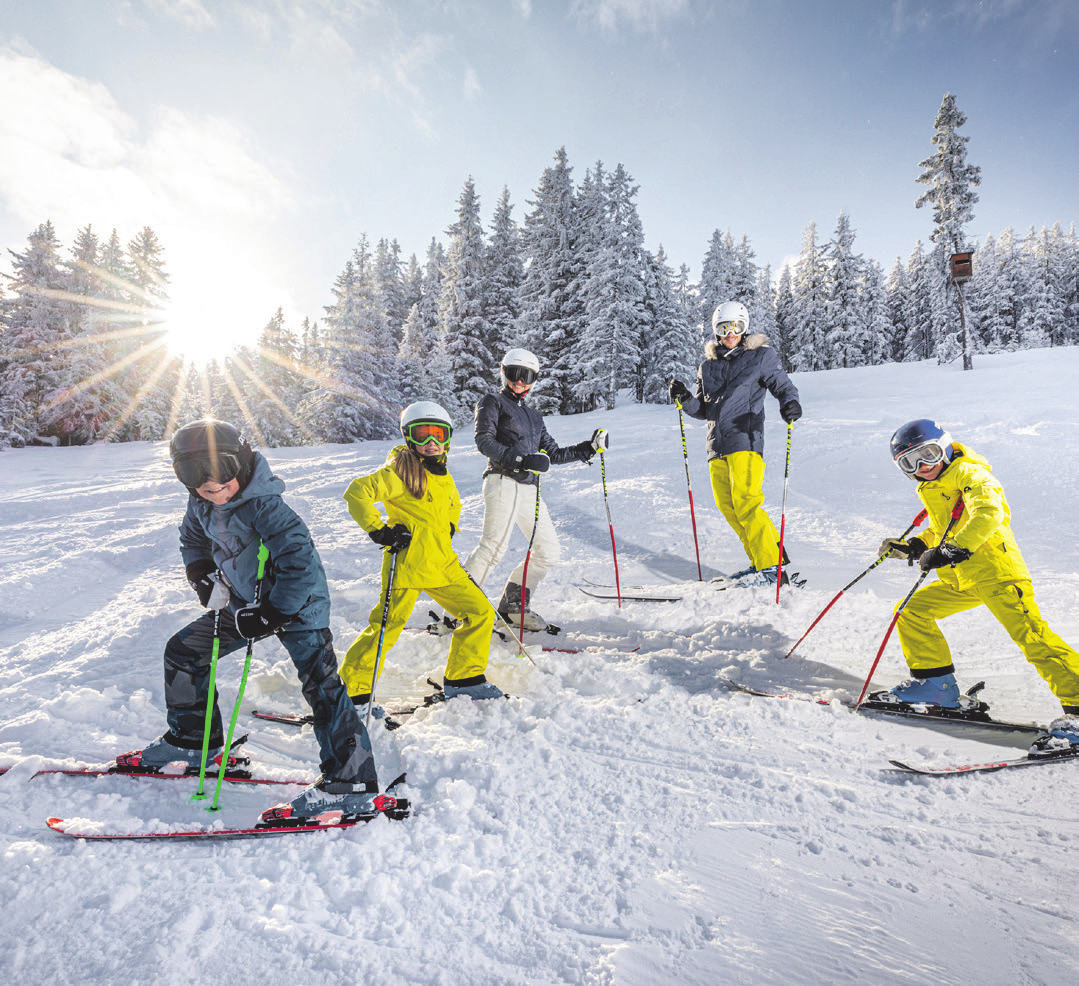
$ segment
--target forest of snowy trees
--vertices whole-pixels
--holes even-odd
[[[974,275],[959,298],[948,276],[948,258],[956,244],[941,234],[928,249],[921,241],[888,269],[858,253],[851,217],[841,213],[829,237],[812,224],[803,232],[798,261],[778,273],[757,264],[749,238],[715,230],[694,283],[684,262],[676,270],[662,248],[650,252],[635,202],[638,188],[621,163],[611,171],[598,162],[576,183],[564,148],[541,175],[522,222],[515,221],[509,190],[503,190],[486,229],[473,180],[466,180],[444,242],[433,236],[423,257],[402,258],[397,240],[360,240],[332,285],[332,299],[320,319],[289,327],[280,309],[268,320],[256,348],[238,350],[221,365],[195,366],[168,355],[156,316],[169,295],[165,248],[147,227],[124,247],[115,231],[103,242],[87,225],[65,253],[50,221],[31,232],[24,252],[13,251],[0,306],[0,447],[160,439],[186,420],[206,414],[241,423],[258,444],[267,446],[383,439],[395,434],[398,409],[417,398],[437,399],[465,427],[477,399],[497,384],[500,355],[514,345],[536,351],[544,370],[532,402],[544,412],[574,413],[613,405],[621,392],[640,402],[666,402],[670,377],[692,381],[717,303],[736,298],[751,310],[751,330],[767,333],[787,369],[801,371],[929,359],[951,361],[963,353],[958,310],[965,301],[966,346],[971,353],[1079,344],[1079,242],[1074,228],[1008,229],[974,246]]]

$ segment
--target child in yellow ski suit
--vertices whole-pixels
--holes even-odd
[[[934,421],[919,419],[901,427],[892,438],[892,456],[904,473],[920,483],[917,492],[927,511],[930,527],[923,535],[906,540],[888,539],[881,545],[881,555],[907,558],[925,571],[936,569],[938,580],[917,589],[895,625],[912,678],[890,691],[901,700],[956,707],[960,701],[950,649],[936,621],[984,604],[1047,683],[1066,714],[1050,726],[1050,733],[1079,727],[1079,653],[1049,628],[1036,605],[1031,577],[1010,528],[1010,511],[1001,483],[991,474],[989,462],[969,447],[956,441]],[[942,543],[958,499],[962,498],[963,509]]]
[[[366,704],[372,692],[384,602],[393,553],[397,555],[383,642],[383,660],[398,638],[422,590],[460,622],[452,636],[445,672],[445,697],[467,695],[475,699],[500,697],[502,692],[485,678],[495,617],[493,606],[464,569],[450,542],[461,517],[460,496],[445,463],[453,428],[444,409],[434,402],[420,401],[402,411],[401,428],[407,443],[392,448],[385,465],[373,473],[353,480],[343,495],[351,515],[375,542],[385,546],[382,568],[382,594],[370,614],[369,625],[349,647],[339,671],[355,704]],[[385,524],[375,503],[383,503],[388,520]]]

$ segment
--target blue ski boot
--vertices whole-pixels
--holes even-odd
[[[461,696],[469,697],[475,700],[483,700],[504,697],[504,694],[500,688],[487,680],[483,674],[477,676],[463,679],[445,679],[444,690],[444,696],[446,700]]]
[[[1067,714],[1051,722],[1046,732],[1035,739],[1028,753],[1029,757],[1047,757],[1079,755],[1079,715]]]
[[[921,679],[915,678],[908,679],[886,692],[879,692],[869,697],[876,701],[934,705],[949,708],[960,708],[960,694],[954,673],[949,673],[943,675]]]

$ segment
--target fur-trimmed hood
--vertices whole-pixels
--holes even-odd
[[[752,350],[769,345],[769,338],[764,333],[752,333],[744,336],[739,346],[729,350],[721,346],[719,342],[714,339],[706,344],[705,349],[706,358],[713,359],[726,358],[728,353],[733,354],[741,350]]]

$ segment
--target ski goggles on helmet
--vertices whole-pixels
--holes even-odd
[[[538,376],[537,371],[525,366],[513,365],[503,366],[503,374],[508,382],[522,382],[528,385],[534,384]]]
[[[896,456],[894,460],[901,471],[908,476],[914,476],[922,465],[932,466],[938,464],[944,459],[945,451],[942,445],[934,441],[914,447]]]
[[[743,335],[745,330],[741,321],[727,321],[718,323],[715,329],[715,335],[717,339],[729,337],[734,337]]]
[[[229,452],[221,452],[211,455],[206,451],[179,456],[173,463],[175,473],[183,485],[196,489],[209,482],[213,482],[222,485],[229,482],[240,474],[243,466],[237,454]]]
[[[432,440],[443,449],[449,446],[453,429],[445,423],[431,422],[415,422],[406,426],[405,432],[409,441],[416,446],[421,446]]]

